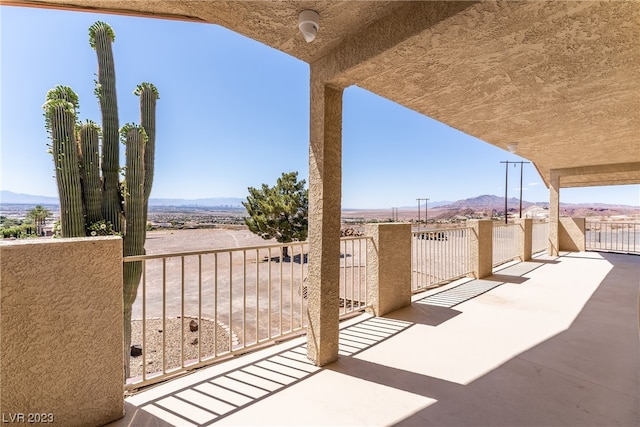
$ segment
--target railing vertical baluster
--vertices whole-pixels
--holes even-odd
[[[256,248],[256,321],[255,319],[256,325],[256,343],[260,342],[260,267],[260,251]]]
[[[358,293],[359,309],[361,305],[362,306],[363,301],[362,298],[362,284],[361,280],[362,264],[362,239],[359,239],[358,242]]]
[[[246,266],[246,250],[242,250],[243,258],[243,311],[242,316],[243,314],[242,331],[243,341],[242,345],[243,347],[247,345],[246,336],[246,326],[247,304],[247,276],[246,271],[247,273]]]
[[[303,245],[300,244],[298,245],[300,253],[300,288],[299,286],[300,294],[300,323],[301,327],[304,327],[304,262],[305,262],[304,258],[304,254]]]
[[[162,301],[163,305],[162,316],[162,374],[166,373],[166,258],[163,258],[163,268],[162,287],[163,285],[162,294]]]
[[[291,247],[291,253],[289,253],[289,259],[290,293],[290,331],[294,331],[294,283],[293,260],[293,247]]]
[[[444,233],[444,239],[442,244],[444,245],[445,249],[449,255],[449,263],[447,267],[446,267],[448,271],[447,274],[448,277],[455,277],[455,269],[456,253],[455,242],[451,233],[450,230],[447,230],[442,233]]]
[[[417,267],[416,267],[419,272],[419,279],[418,283],[420,289],[426,287],[427,272],[428,268],[427,263],[427,257],[428,255],[426,249],[423,245],[424,240],[420,238],[420,236],[418,233],[416,240],[416,245],[418,245],[419,257],[420,257],[416,263]]]
[[[346,247],[346,241],[342,239],[341,243],[341,247],[343,248],[344,253],[341,260],[342,276],[343,280],[340,286],[343,290],[343,308],[342,313],[346,315],[347,309],[347,273],[346,264],[347,260]]]
[[[280,289],[279,294],[280,301],[279,310],[279,324],[280,334],[282,334],[284,329],[283,326],[283,292],[284,288],[283,283],[283,265],[284,261],[283,252],[283,248],[281,245],[280,249],[279,268],[279,285]]]
[[[628,227],[628,224],[625,224],[624,229],[626,230],[627,234],[627,252],[630,248],[630,227]]]
[[[228,310],[229,318],[229,331],[230,329],[229,338],[229,349],[233,350],[232,336],[233,332],[233,252],[229,251],[229,312]]]
[[[142,264],[143,268],[142,273],[142,338],[141,342],[143,351],[142,352],[142,380],[145,381],[146,379],[146,355],[147,351],[146,340],[146,260],[143,260]],[[130,349],[125,349],[126,351],[125,357],[130,357]]]
[[[184,268],[185,264],[185,258],[183,255],[181,258],[181,323],[180,333],[181,341],[181,346],[180,344],[181,352],[181,367],[184,368],[184,321],[185,289],[185,272]]]
[[[217,309],[218,311],[218,253],[215,253],[214,256],[214,318],[213,316],[214,324],[214,357],[217,356],[218,352],[217,340],[218,316]]]
[[[202,338],[201,340],[202,318],[202,256],[200,253],[198,256],[198,331],[198,359],[199,363],[202,359],[201,354],[202,347],[201,349],[201,344]]]
[[[268,297],[268,319],[267,338],[270,340],[272,336],[272,330],[271,332],[272,324],[272,261],[271,263],[272,257],[272,252],[270,246],[267,251],[268,261],[269,259],[268,266],[267,293]]]
[[[350,239],[351,255],[351,306],[352,310],[354,309],[355,299],[356,298],[355,293],[355,278],[354,249],[354,241]]]

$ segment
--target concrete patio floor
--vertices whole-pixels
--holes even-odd
[[[638,315],[640,279],[640,256],[588,252],[566,253],[557,258],[542,256],[527,262],[508,264],[483,281],[464,279],[414,297],[412,305],[379,319],[365,314],[341,323],[340,360],[320,369],[305,361],[305,336],[170,381],[127,398],[127,417],[109,426],[215,425],[220,426],[406,426],[640,426],[640,348]]]

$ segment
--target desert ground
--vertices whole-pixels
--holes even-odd
[[[154,361],[147,371],[154,372],[162,365],[162,335],[165,334],[167,368],[180,366],[181,342],[184,342],[185,360],[198,359],[197,348],[201,348],[200,356],[205,357],[261,343],[275,337],[302,329],[305,325],[307,259],[308,247],[306,243],[288,244],[290,257],[281,257],[280,246],[268,248],[278,242],[264,240],[245,229],[198,229],[150,231],[147,236],[146,251],[151,258],[144,262],[144,273],[132,313],[132,344],[140,344],[142,340],[142,318],[147,319],[144,346],[148,351],[146,356]],[[352,300],[365,301],[365,265],[366,251],[356,240],[343,242],[341,261],[341,297],[347,296],[347,305],[350,309]],[[188,326],[192,318],[201,319],[200,340],[195,340],[197,333],[189,331]],[[132,375],[139,375],[141,360],[132,360],[132,367],[138,368]],[[218,340],[218,344],[210,345],[214,336]],[[167,319],[163,326],[157,319]],[[168,253],[170,257],[159,257]]]
[[[147,232],[147,238],[145,246],[147,254],[169,253],[234,248],[272,244],[276,244],[276,240],[265,240],[250,232],[247,228],[242,229],[196,229],[174,230],[160,230]]]

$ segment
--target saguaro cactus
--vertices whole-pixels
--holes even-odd
[[[78,161],[75,133],[76,121],[76,110],[78,106],[78,97],[69,86],[59,86],[48,91],[44,106],[46,126],[50,133],[52,143],[51,147],[55,168],[56,179],[59,192],[61,215],[61,227],[63,235],[69,237],[77,237],[86,235],[80,173]]]
[[[102,213],[105,219],[111,223],[115,231],[119,232],[121,228],[121,199],[118,182],[119,160],[119,126],[116,87],[115,70],[112,48],[112,44],[115,40],[115,34],[112,28],[106,23],[98,21],[89,28],[89,42],[91,47],[95,49],[98,61],[98,79],[96,83],[96,95],[98,96],[102,115],[102,130],[103,134],[102,165],[103,192],[102,201]]]
[[[102,182],[100,176],[99,126],[93,122],[88,120],[81,125],[78,134],[78,148],[84,204],[86,211],[86,219],[88,225],[100,221],[103,217],[101,212],[102,196]]]
[[[96,50],[98,58],[98,79],[95,92],[99,99],[102,113],[102,152],[100,157],[99,140],[99,127],[93,122],[89,121],[76,128],[76,110],[78,106],[78,96],[68,87],[60,85],[48,92],[44,107],[47,127],[50,132],[59,193],[61,204],[62,237],[86,236],[89,228],[100,222],[123,236],[123,251],[125,256],[144,255],[148,204],[153,179],[155,144],[155,111],[158,92],[153,84],[141,83],[133,93],[140,97],[141,125],[127,124],[119,132],[114,66],[111,44],[115,38],[113,30],[104,22],[96,22],[90,29],[90,44]],[[124,351],[129,350],[131,339],[131,310],[136,297],[142,271],[142,262],[125,263],[123,270],[123,317],[125,328]],[[118,182],[119,164],[119,135],[126,146],[125,180],[122,184]],[[125,373],[129,373],[129,358],[125,356]]]
[[[144,204],[144,224],[147,224],[148,212],[148,203],[153,182],[154,170],[155,146],[155,139],[156,127],[155,120],[156,102],[159,97],[156,87],[152,83],[145,82],[137,86],[134,94],[140,97],[140,103],[141,125],[145,130],[147,137],[147,143],[145,149],[144,163],[145,167]]]

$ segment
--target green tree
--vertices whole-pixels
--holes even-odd
[[[264,183],[260,189],[248,187],[249,195],[246,202],[242,202],[250,217],[244,219],[245,223],[251,231],[264,239],[270,239],[274,238],[281,243],[306,240],[308,231],[308,189],[304,189],[305,180],[297,181],[298,172],[291,172],[282,174],[273,188]],[[288,249],[286,246],[283,250],[283,256],[288,258]]]
[[[41,205],[36,205],[34,208],[27,211],[27,218],[31,219],[35,226],[37,235],[40,236],[42,235],[42,230],[46,222],[47,218],[52,216],[52,212]]]

